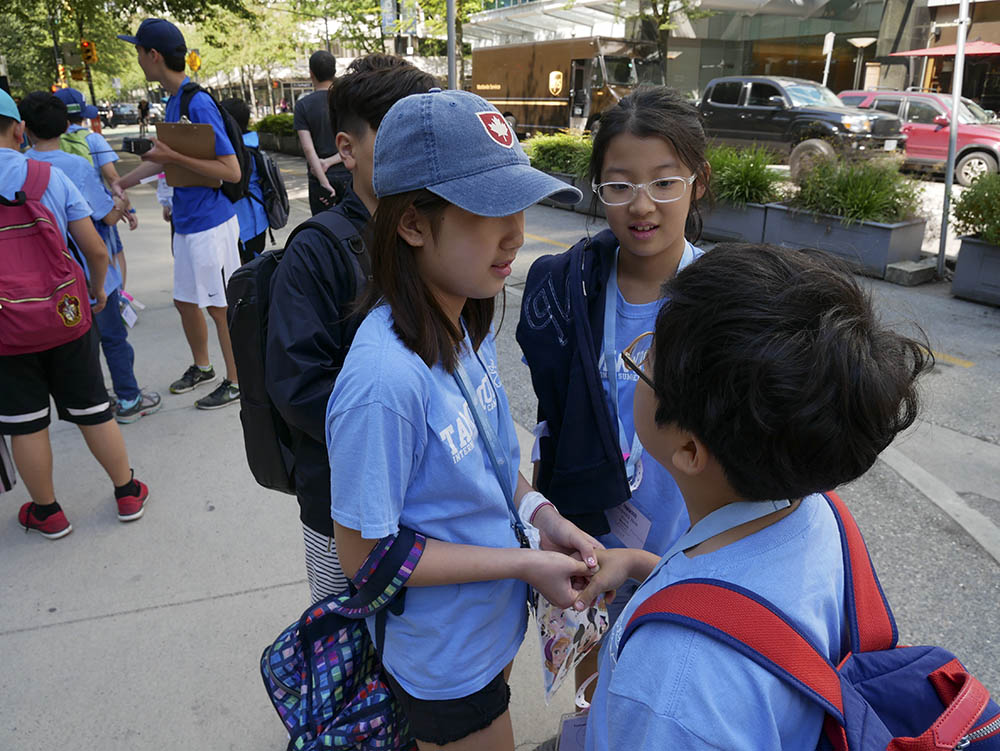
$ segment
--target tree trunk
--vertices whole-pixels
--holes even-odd
[[[669,85],[667,75],[669,40],[670,30],[659,28],[657,36],[659,52],[664,84]]]
[[[256,114],[258,113],[258,109],[253,78],[251,73],[249,77],[249,99],[252,111]]]
[[[465,77],[465,61],[463,53],[463,25],[460,19],[456,17],[455,28],[455,33],[457,72],[458,79],[455,83],[457,89],[462,90]]]
[[[275,105],[274,94],[274,88],[270,70],[266,70],[267,82],[267,88],[271,114],[277,114],[277,109]]]

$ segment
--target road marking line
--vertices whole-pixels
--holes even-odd
[[[938,360],[954,365],[965,368],[972,368],[976,363],[943,353],[932,350],[928,351]]]
[[[960,526],[991,556],[1000,564],[1000,529],[985,515],[967,505],[963,499],[943,482],[898,450],[890,446],[883,450],[880,456],[891,468],[938,507]]]
[[[569,249],[571,246],[561,242],[546,237],[528,233],[524,233],[525,238],[540,242],[564,249]]]

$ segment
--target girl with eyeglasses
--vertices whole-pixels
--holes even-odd
[[[631,403],[639,374],[622,359],[624,349],[637,366],[644,360],[658,311],[663,304],[661,285],[703,253],[690,242],[700,237],[701,223],[698,202],[708,190],[709,170],[705,155],[706,141],[697,109],[672,88],[654,87],[632,93],[602,114],[589,163],[594,199],[604,204],[609,228],[583,240],[562,254],[538,258],[528,274],[517,333],[539,403],[536,429],[534,486],[556,505],[561,513],[608,547],[641,548],[660,557],[690,525],[680,491],[668,471],[645,455],[634,428]],[[613,623],[639,583],[631,581],[619,589],[609,611]],[[577,686],[596,670],[596,651],[576,668]]]

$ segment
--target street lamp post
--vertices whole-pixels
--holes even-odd
[[[863,54],[863,50],[877,41],[878,38],[864,37],[858,38],[849,38],[848,42],[857,48],[856,64],[855,69],[854,83],[853,88],[860,89],[860,82]]]

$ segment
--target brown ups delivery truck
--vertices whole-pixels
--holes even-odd
[[[518,134],[554,131],[567,128],[590,129],[600,113],[641,84],[663,84],[663,79],[655,44],[599,37],[543,41],[523,44],[476,48],[472,54],[472,90],[493,104],[505,117]]]

